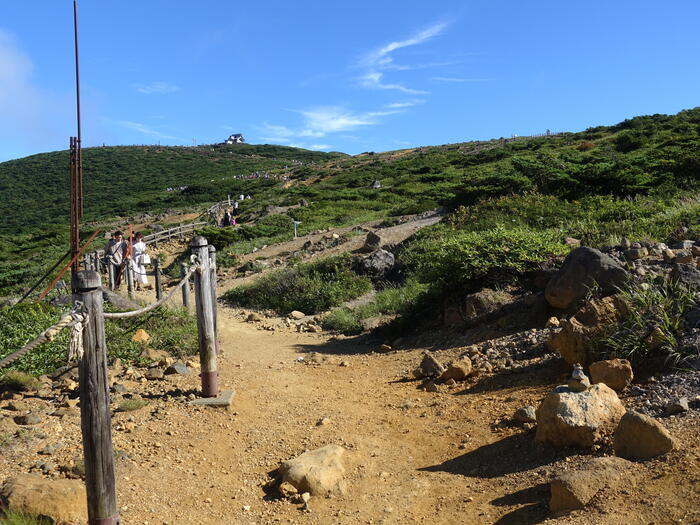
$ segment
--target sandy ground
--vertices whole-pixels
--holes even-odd
[[[585,456],[547,449],[534,443],[534,430],[503,425],[517,407],[538,403],[549,389],[563,379],[561,368],[548,361],[526,374],[497,376],[430,393],[417,389],[417,383],[403,379],[420,359],[420,347],[378,355],[363,340],[336,338],[325,335],[262,330],[254,324],[243,322],[235,310],[219,307],[222,354],[219,361],[221,386],[237,391],[231,410],[197,408],[186,405],[179,392],[198,389],[197,374],[144,383],[120,380],[131,392],[141,393],[150,405],[137,411],[113,414],[114,446],[117,451],[118,497],[123,523],[156,524],[397,524],[566,523],[595,524],[700,523],[697,501],[700,476],[697,413],[663,421],[680,440],[681,450],[651,462],[639,463],[623,487],[600,494],[590,508],[554,520],[547,512],[548,482],[555,473],[578,464]],[[312,498],[309,512],[295,504],[268,496],[264,487],[279,462],[332,442],[346,448],[347,495],[334,499]],[[64,446],[49,459],[61,465],[80,457],[79,418],[75,413],[60,420],[49,415],[26,441],[5,448],[0,459],[0,479],[48,459],[36,453],[46,445],[61,442]],[[50,413],[58,400],[27,398],[34,411]],[[443,359],[455,354],[455,349],[436,352]]]

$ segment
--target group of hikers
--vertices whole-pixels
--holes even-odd
[[[126,271],[132,271],[134,275],[134,282],[137,290],[148,287],[148,282],[145,265],[150,263],[150,258],[146,251],[146,247],[143,234],[138,232],[133,235],[133,239],[125,240],[122,231],[117,230],[113,233],[104,250],[104,263],[109,268],[111,266],[114,272],[114,287],[118,288]]]

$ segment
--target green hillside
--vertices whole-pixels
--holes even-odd
[[[310,205],[291,209],[285,214],[268,216],[235,231],[232,251],[289,237],[292,218],[301,221],[300,233],[322,228],[420,212],[444,205],[452,209],[462,206],[451,221],[453,232],[444,225],[426,232],[423,237],[457,236],[459,232],[478,235],[496,226],[546,231],[548,237],[564,235],[584,236],[595,243],[616,235],[667,235],[668,228],[700,223],[688,210],[680,214],[679,197],[694,197],[700,177],[700,107],[673,115],[640,116],[612,126],[550,136],[461,143],[381,153],[366,153],[350,157],[339,153],[328,154],[277,146],[211,146],[195,148],[137,147],[94,148],[85,150],[86,220],[155,212],[161,209],[200,206],[224,198],[227,194],[250,193],[255,196],[242,207],[243,218],[254,219],[267,205],[292,206],[304,199]],[[12,292],[27,285],[65,245],[68,152],[43,154],[0,164],[0,208],[4,217],[0,232],[0,287]],[[238,179],[233,177],[261,170],[290,179]],[[176,186],[187,186],[183,191],[165,191]],[[373,181],[380,181],[380,189],[372,188]],[[424,263],[413,257],[416,268]],[[434,247],[423,247],[429,255]]]

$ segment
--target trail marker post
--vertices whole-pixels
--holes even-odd
[[[161,263],[159,258],[154,258],[154,273],[156,293],[156,300],[160,300],[162,296],[161,279]]]
[[[81,422],[85,471],[85,480],[88,504],[88,525],[119,525],[119,520],[116,497],[116,487],[111,428],[111,421],[107,363],[107,350],[105,336],[103,309],[103,300],[99,273],[92,271],[82,271],[77,273],[76,283],[79,301],[83,304],[89,318],[83,332],[83,356],[80,361],[79,373]]]
[[[209,251],[210,277],[211,298],[213,315],[214,329],[216,354],[219,355],[220,351],[218,337],[218,323],[217,300],[217,264],[216,249],[213,245],[209,245],[208,249]]]
[[[197,235],[191,242],[191,248],[194,255],[196,255],[199,266],[194,274],[194,285],[197,315],[198,335],[201,370],[202,396],[206,398],[216,397],[218,393],[218,377],[216,347],[216,329],[212,293],[209,248],[206,238]]]
[[[128,298],[133,299],[134,297],[134,275],[133,270],[131,266],[130,261],[127,261],[125,269],[126,274],[127,284]]]
[[[299,221],[293,220],[294,236],[295,240],[297,237],[297,226],[302,223]]]
[[[186,282],[182,288],[182,298],[183,306],[187,309],[189,309],[190,303],[190,293],[189,282]],[[180,273],[181,279],[187,275],[188,269],[187,264],[183,262],[180,266]]]

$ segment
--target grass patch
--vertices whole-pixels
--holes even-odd
[[[690,287],[661,278],[646,282],[646,286],[636,286],[629,288],[620,294],[627,306],[627,311],[624,319],[598,342],[596,352],[601,358],[608,359],[617,357],[635,361],[650,357],[663,356],[671,365],[681,365],[684,360],[698,357],[697,348],[689,348],[679,345],[679,338],[681,334],[684,314],[695,305],[695,294]]]
[[[51,525],[52,521],[36,516],[14,511],[6,510],[0,516],[0,525]]]
[[[6,370],[0,377],[0,392],[22,392],[35,390],[39,388],[40,382],[33,375],[17,370]]]
[[[371,289],[371,281],[352,272],[350,256],[343,255],[318,260],[313,262],[300,264],[292,268],[268,273],[252,284],[234,288],[223,294],[223,299],[233,305],[262,309],[272,309],[281,314],[286,314],[293,310],[298,310],[310,315],[322,312],[365,293]]]
[[[196,353],[197,343],[196,318],[183,309],[158,308],[145,316],[126,319],[106,320],[105,327],[108,354],[110,358],[117,357],[126,363],[138,362],[142,347],[130,339],[136,329],[143,328],[152,337],[149,344],[153,349],[162,350],[179,357]],[[62,309],[40,303],[24,303],[17,305],[0,308],[0,358],[14,352],[58,320],[62,313]],[[53,371],[66,363],[69,331],[64,329],[53,341],[45,343],[33,351],[11,364],[8,370],[20,371],[35,376]],[[106,310],[115,311],[107,305]]]
[[[138,410],[148,405],[148,402],[143,399],[139,398],[134,398],[132,399],[127,399],[122,401],[117,408],[117,412],[128,412]]]

